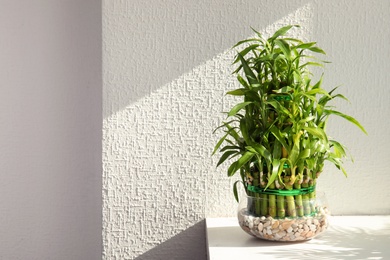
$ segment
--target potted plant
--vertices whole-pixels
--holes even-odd
[[[312,82],[313,76],[309,69],[315,66],[323,66],[325,62],[312,55],[326,53],[313,42],[305,42],[298,39],[286,37],[286,33],[293,27],[300,27],[290,25],[277,30],[268,40],[255,30],[256,37],[239,41],[233,48],[242,47],[238,52],[233,63],[239,65],[235,71],[240,88],[228,91],[228,95],[238,96],[243,98],[227,112],[227,121],[215,129],[225,133],[216,144],[213,153],[222,152],[216,167],[227,161],[231,163],[226,171],[230,178],[237,173],[241,176],[233,185],[233,194],[238,202],[238,184],[243,184],[246,195],[241,201],[238,213],[240,226],[248,233],[260,238],[278,241],[293,241],[310,239],[324,231],[328,226],[326,206],[320,205],[316,195],[316,181],[323,169],[325,160],[331,162],[346,175],[342,160],[346,157],[345,147],[339,142],[327,135],[326,127],[329,117],[334,115],[344,118],[366,132],[362,125],[354,118],[336,110],[328,104],[335,98],[347,99],[341,94],[335,94],[337,87],[329,91],[322,88],[322,75],[317,82]]]

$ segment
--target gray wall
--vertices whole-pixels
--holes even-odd
[[[101,94],[102,87],[101,64],[101,0],[82,0],[53,1],[47,0],[26,1],[0,0],[0,7],[0,157],[0,259],[65,259],[100,259],[102,250],[101,233],[101,128],[102,115]]]
[[[333,0],[329,1],[311,0],[280,1],[262,0],[237,1],[233,0],[168,0],[164,1],[126,0],[105,0],[103,4],[103,105],[104,109],[103,134],[103,241],[104,259],[205,259],[204,217],[235,216],[236,207],[231,190],[232,181],[226,177],[226,168],[214,169],[218,158],[209,158],[218,137],[211,132],[223,119],[222,111],[226,111],[233,101],[223,96],[226,91],[235,87],[235,79],[229,76],[233,68],[230,64],[234,53],[229,48],[239,40],[252,36],[250,25],[267,34],[284,24],[299,23],[304,29],[295,31],[292,35],[315,41],[326,50],[331,61],[325,71],[324,87],[330,89],[343,83],[340,91],[350,98],[351,104],[339,102],[339,109],[356,117],[367,129],[369,136],[365,136],[355,127],[337,119],[330,121],[329,133],[350,148],[355,160],[354,164],[347,162],[348,178],[329,164],[320,178],[318,188],[326,191],[332,214],[390,214],[388,199],[390,195],[388,169],[390,104],[388,86],[389,79],[390,0],[363,1]]]

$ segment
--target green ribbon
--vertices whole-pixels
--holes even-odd
[[[273,98],[278,101],[284,100],[287,101],[293,100],[291,98],[291,96],[287,95],[282,95],[284,96],[278,95],[280,96],[274,96]]]
[[[256,187],[257,186],[248,185],[247,189],[252,192],[262,194],[276,195],[283,196],[290,196],[303,195],[311,193],[315,191],[315,185],[310,187],[298,189],[289,190],[285,190],[269,189],[265,190],[264,188]]]

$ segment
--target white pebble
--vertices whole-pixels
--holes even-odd
[[[315,231],[316,230],[316,226],[312,224],[312,225],[309,226],[309,227],[311,231]]]
[[[264,224],[260,223],[258,225],[258,230],[260,233],[263,229],[263,225]]]

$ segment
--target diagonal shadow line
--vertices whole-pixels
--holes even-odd
[[[249,27],[264,28],[312,1],[308,0],[286,1],[277,1],[265,0],[260,3],[256,0],[246,1],[244,6],[238,2],[222,3],[228,7],[221,8],[221,3],[216,3],[205,0],[192,2],[183,2],[180,6],[158,3],[151,5],[146,5],[141,1],[123,1],[123,7],[119,4],[110,6],[109,0],[104,7],[108,15],[103,16],[103,40],[104,44],[103,61],[103,91],[104,103],[103,116],[106,118],[163,86],[210,59],[227,50],[240,39],[244,38],[251,31]],[[236,15],[244,12],[245,15]]]
[[[189,260],[198,260],[207,259],[207,255],[206,242],[205,238],[206,236],[206,227],[205,220],[203,220],[174,236],[134,259],[139,260],[164,259],[176,260],[174,259],[180,260],[184,259]]]

